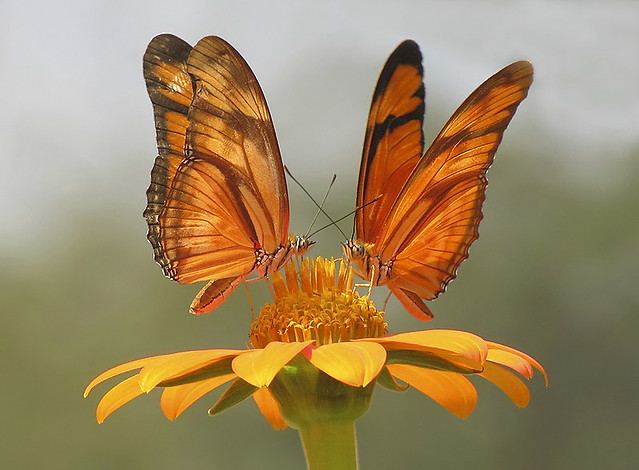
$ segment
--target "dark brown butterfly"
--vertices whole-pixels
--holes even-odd
[[[147,206],[144,213],[148,226],[148,238],[154,250],[154,257],[166,276],[183,284],[209,280],[191,304],[191,313],[205,313],[220,305],[230,293],[254,271],[260,278],[281,268],[295,254],[302,254],[313,244],[304,237],[288,236],[289,212],[288,192],[279,149],[269,110],[263,93],[251,69],[235,49],[219,37],[204,37],[194,48],[173,35],[162,34],[151,41],[144,55],[143,66],[147,88],[154,110],[158,151],[147,192]]]
[[[454,113],[427,150],[423,151],[424,96],[422,58],[417,43],[404,40],[389,57],[380,75],[373,97],[368,120],[357,190],[355,226],[356,238],[345,243],[343,247],[344,254],[360,276],[375,285],[386,285],[412,315],[422,320],[430,320],[433,316],[423,300],[435,299],[455,276],[458,265],[467,258],[470,244],[478,238],[478,226],[482,216],[481,207],[485,198],[486,174],[506,128],[532,82],[533,69],[530,63],[522,61],[511,64],[488,79],[473,92]]]

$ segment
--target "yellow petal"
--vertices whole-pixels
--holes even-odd
[[[161,396],[160,405],[162,410],[167,418],[171,420],[175,419],[197,400],[210,391],[236,377],[234,373],[224,375],[201,381],[165,388]]]
[[[507,366],[521,374],[524,378],[530,379],[534,374],[532,365],[523,358],[507,351],[494,349],[490,349],[487,357],[487,361]]]
[[[398,349],[411,349],[456,354],[467,358],[476,363],[483,363],[486,357],[488,349],[486,342],[481,338],[473,334],[467,332],[454,330],[423,330],[386,336],[381,338],[376,338],[375,341],[383,345],[387,350]]]
[[[206,350],[188,351],[158,357],[156,360],[149,364],[145,365],[140,374],[140,386],[143,391],[148,392],[161,382],[165,380],[195,372],[199,369],[213,364],[218,361],[244,353],[244,350],[221,349]]]
[[[155,356],[153,357],[145,358],[132,361],[114,367],[104,372],[91,381],[84,391],[84,397],[86,398],[94,387],[107,380],[120,374],[128,372],[132,370],[139,369],[147,365],[149,365],[163,356]]]
[[[296,342],[292,343],[274,342],[269,343],[264,349],[250,350],[235,358],[232,363],[233,371],[241,378],[250,384],[258,388],[269,385],[277,373],[294,357],[315,340],[310,340],[305,342]]]
[[[254,392],[252,396],[261,412],[274,429],[279,430],[289,427],[282,417],[279,408],[279,406],[269,391],[267,387],[263,387]]]
[[[528,355],[520,351],[510,347],[497,343],[489,341],[486,342],[490,349],[496,349],[506,351],[518,356],[525,360],[536,369],[544,376],[545,381],[545,385],[548,386],[548,377],[544,369],[535,359]]]
[[[105,394],[98,404],[96,411],[96,418],[98,423],[102,423],[109,415],[122,406],[138,396],[144,393],[139,386],[139,377],[136,375],[126,379],[115,386]]]
[[[286,284],[288,292],[295,292],[299,290],[297,270],[295,268],[295,264],[288,263],[285,270],[286,280]]]
[[[317,348],[309,349],[306,355],[310,362],[316,367],[335,379],[354,387],[366,386],[379,374],[386,360],[386,350],[380,345],[374,342],[343,342],[323,345]]]
[[[517,376],[500,366],[489,362],[485,364],[485,369],[479,375],[490,381],[500,388],[518,407],[524,407],[528,405],[530,398],[530,392],[526,386]]]
[[[282,274],[278,271],[277,271],[272,274],[271,279],[276,298],[284,297],[288,294],[288,290],[284,281]],[[287,264],[285,269],[288,268],[289,264]]]
[[[427,369],[401,364],[393,364],[386,366],[392,375],[410,385],[425,394],[460,418],[465,418],[471,413],[475,406],[477,399],[477,393],[475,388],[467,378],[457,373]]]

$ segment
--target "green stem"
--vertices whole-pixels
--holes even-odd
[[[308,470],[358,470],[355,428],[353,421],[332,421],[330,422],[317,422],[309,423],[299,429],[307,461]]]

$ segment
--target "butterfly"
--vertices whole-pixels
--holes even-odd
[[[221,304],[254,271],[260,278],[279,269],[295,255],[302,255],[313,243],[305,237],[288,235],[289,213],[288,191],[278,144],[266,100],[255,76],[245,61],[233,47],[219,37],[204,37],[193,47],[176,36],[163,34],[151,39],[143,58],[143,72],[154,113],[158,153],[153,166],[144,215],[148,225],[147,237],[153,248],[155,259],[167,277],[183,284],[209,281],[192,302],[190,312],[197,314],[209,312]]]
[[[386,285],[411,314],[421,320],[429,320],[434,316],[424,301],[436,298],[456,275],[457,268],[468,255],[470,245],[477,239],[487,181],[486,175],[506,128],[519,105],[526,96],[532,82],[533,68],[527,61],[516,62],[502,69],[479,86],[458,108],[428,148],[424,152],[423,121],[425,111],[422,58],[418,45],[414,41],[408,40],[401,43],[390,56],[381,72],[373,96],[367,124],[356,198],[355,237],[343,244],[343,252],[359,276],[376,286]]]

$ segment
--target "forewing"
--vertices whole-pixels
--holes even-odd
[[[158,152],[151,174],[151,182],[147,192],[147,205],[143,214],[148,224],[147,237],[153,248],[155,259],[164,270],[168,262],[160,248],[160,228],[158,219],[163,209],[178,167],[184,158],[185,135],[188,126],[187,113],[193,97],[193,88],[186,64],[191,46],[179,38],[169,34],[163,34],[151,39],[143,58],[143,71],[148,93],[153,106]]]
[[[257,215],[251,222],[259,243],[265,250],[271,252],[284,243],[288,234],[288,220],[289,212],[287,188],[280,154],[271,118],[264,95],[251,69],[235,49],[219,37],[206,37],[199,41],[188,57],[187,70],[195,81],[195,94],[188,113],[187,150],[227,160],[229,166],[243,175],[243,180],[251,186],[251,191],[255,197],[249,210]]]
[[[384,263],[393,260],[393,278],[396,285],[429,300],[436,297],[455,276],[459,264],[467,258],[470,245],[478,236],[478,225],[482,217],[481,207],[485,197],[486,174],[505,130],[520,103],[526,96],[532,80],[533,70],[531,63],[520,61],[506,67],[486,81],[466,99],[450,119],[419,162],[403,188],[384,225],[385,231],[379,240],[380,257]]]
[[[408,40],[401,43],[390,56],[382,70],[375,89],[369,114],[360,169],[356,203],[356,233],[359,240],[369,243],[375,243],[389,210],[421,156],[423,151],[423,120],[425,111],[422,58],[418,45],[414,41]]]

